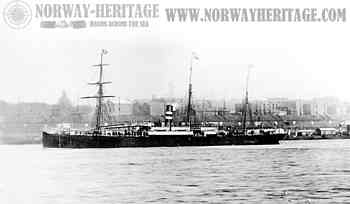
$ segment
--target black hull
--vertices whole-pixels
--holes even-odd
[[[277,144],[286,136],[283,134],[268,135],[248,136],[226,136],[222,137],[214,136],[203,137],[183,136],[150,136],[146,137],[124,136],[97,136],[75,135],[66,135],[50,134],[43,131],[42,142],[44,147],[61,148],[109,148],[132,147],[164,147],[187,146],[206,146],[229,145],[256,145]]]

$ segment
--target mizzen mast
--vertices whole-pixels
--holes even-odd
[[[192,96],[192,71],[193,63],[193,59],[198,60],[199,60],[198,55],[197,57],[196,53],[192,52],[192,54],[190,64],[189,81],[188,97],[187,112],[187,122],[189,126],[191,126],[190,122],[192,111],[192,106],[191,102]]]
[[[99,69],[99,80],[96,82],[92,83],[88,83],[88,85],[94,85],[98,86],[98,91],[96,96],[92,96],[82,97],[80,98],[85,99],[95,98],[97,99],[96,110],[96,128],[94,128],[98,131],[100,131],[101,127],[101,124],[103,116],[102,108],[103,102],[103,98],[111,98],[116,96],[104,95],[103,86],[105,84],[109,84],[113,82],[108,81],[104,82],[103,79],[103,70],[104,66],[108,66],[110,64],[103,64],[103,55],[105,55],[109,52],[106,51],[108,50],[102,49],[100,56],[100,64],[94,65],[92,66],[100,68]]]
[[[248,92],[249,79],[250,75],[250,71],[253,66],[254,65],[249,65],[248,67],[248,71],[246,80],[245,95],[243,111],[243,120],[242,122],[244,134],[246,134],[246,125],[247,117],[247,113],[249,110]]]

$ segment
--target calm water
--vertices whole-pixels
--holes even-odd
[[[284,142],[280,145],[262,146],[238,146],[159,148],[89,149],[45,149],[38,145],[10,146],[0,145],[0,203],[65,203],[85,203],[167,203],[300,203],[330,203],[350,201],[350,140],[329,140],[327,141],[298,141]]]

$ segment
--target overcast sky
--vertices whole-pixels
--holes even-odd
[[[212,3],[191,3],[184,1],[160,1],[160,19],[150,21],[150,27],[145,29],[113,28],[89,28],[80,30],[64,29],[45,30],[38,28],[38,19],[34,19],[28,28],[21,30],[10,29],[1,18],[0,25],[0,54],[1,58],[0,81],[0,99],[12,102],[28,101],[55,103],[64,89],[75,104],[80,96],[95,94],[95,90],[85,84],[97,80],[96,69],[90,66],[99,62],[98,54],[102,48],[109,50],[104,62],[111,64],[106,71],[106,80],[114,81],[106,90],[107,94],[115,95],[125,99],[149,98],[153,95],[166,96],[169,91],[169,83],[173,83],[175,96],[184,97],[187,90],[189,63],[192,50],[197,53],[200,60],[194,63],[193,84],[195,98],[242,98],[248,65],[253,64],[250,81],[250,94],[252,98],[278,97],[301,98],[308,98],[324,96],[335,96],[345,100],[350,100],[350,72],[349,53],[350,19],[345,23],[201,23],[166,23],[164,8],[169,7],[296,7],[346,7],[350,10],[348,1],[310,1],[294,0],[289,3],[274,1],[216,1]],[[0,1],[1,11],[6,2]]]

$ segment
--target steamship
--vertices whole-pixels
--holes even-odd
[[[81,97],[87,99],[92,98],[97,100],[96,111],[96,125],[93,129],[85,130],[64,129],[51,131],[44,131],[42,134],[42,143],[44,147],[59,148],[108,148],[131,147],[163,147],[186,146],[204,146],[227,145],[251,145],[274,144],[279,144],[279,140],[283,139],[287,134],[281,129],[274,128],[268,129],[252,129],[246,128],[246,116],[248,109],[248,89],[247,87],[245,102],[245,110],[243,114],[243,128],[234,130],[230,128],[219,130],[219,127],[204,127],[191,124],[192,104],[191,106],[192,84],[191,80],[192,72],[192,57],[191,59],[190,74],[186,122],[186,126],[178,127],[172,126],[174,109],[172,105],[166,105],[164,116],[165,120],[165,127],[156,127],[151,123],[120,124],[108,125],[102,125],[103,112],[102,109],[104,98],[111,98],[115,96],[104,95],[103,88],[104,84],[110,84],[111,82],[103,81],[103,69],[107,64],[103,64],[103,56],[108,53],[103,49],[100,56],[100,63],[94,66],[99,68],[99,81],[88,84],[98,86],[97,96]]]

